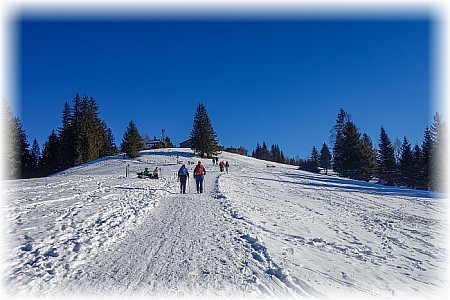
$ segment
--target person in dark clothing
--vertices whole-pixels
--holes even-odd
[[[178,177],[180,184],[180,193],[186,194],[186,182],[189,176],[189,173],[187,169],[184,164],[183,164],[179,170],[178,173]]]
[[[229,166],[229,162],[227,160],[225,164],[226,173],[228,173]]]
[[[159,177],[159,174],[158,167],[156,167],[151,176],[151,178],[156,179],[160,178]]]
[[[203,193],[203,186],[204,176],[206,173],[206,171],[200,161],[199,161],[197,165],[194,170],[194,177],[196,181],[197,194],[198,193]]]

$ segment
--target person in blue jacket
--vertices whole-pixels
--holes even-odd
[[[180,193],[186,194],[186,182],[189,176],[189,173],[187,169],[184,164],[183,164],[179,170],[178,173],[178,177],[180,184]]]

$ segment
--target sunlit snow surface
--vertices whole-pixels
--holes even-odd
[[[96,297],[150,297],[163,298],[234,297],[301,298],[305,297],[354,298],[433,298],[441,296],[447,285],[447,210],[445,196],[421,191],[388,187],[299,171],[295,167],[267,162],[223,152],[219,158],[230,163],[229,173],[221,173],[211,160],[202,160],[207,170],[204,194],[197,194],[192,176],[193,165],[188,165],[191,175],[187,195],[180,194],[176,175],[178,159],[186,163],[199,161],[188,149],[168,149],[143,152],[140,158],[132,160],[118,156],[79,166],[47,178],[5,182],[2,198],[7,232],[3,238],[4,289],[11,296]],[[159,180],[137,179],[135,174],[147,167],[151,170],[160,166],[162,176]],[[127,164],[131,170],[130,177],[124,177]]]

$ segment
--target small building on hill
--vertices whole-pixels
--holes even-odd
[[[156,140],[156,139],[154,140],[150,140],[145,142],[144,147],[145,150],[148,150],[153,149],[153,145],[154,146],[159,143],[160,143],[160,140]]]
[[[180,143],[180,148],[191,148],[192,144],[191,139],[189,139]]]

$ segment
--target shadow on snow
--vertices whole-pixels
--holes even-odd
[[[319,188],[352,192],[362,192],[375,195],[381,195],[402,196],[432,199],[445,199],[446,195],[441,193],[417,190],[399,187],[392,187],[343,178],[312,174],[304,174],[284,173],[283,175],[293,179],[300,180],[298,181],[291,181],[279,179],[271,179],[259,177],[243,176],[244,177],[260,180],[275,181],[288,184],[299,184],[315,188]]]

